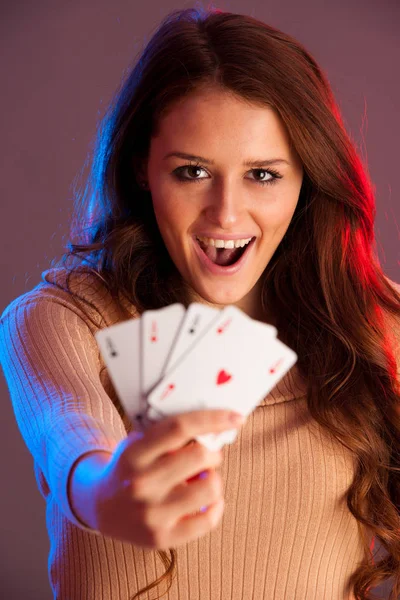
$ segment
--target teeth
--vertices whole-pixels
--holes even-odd
[[[207,245],[215,246],[217,248],[226,248],[230,249],[235,248],[242,247],[248,244],[252,239],[251,237],[246,239],[230,240],[223,240],[211,238],[196,236],[198,240]]]

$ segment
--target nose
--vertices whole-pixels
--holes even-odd
[[[212,223],[221,229],[230,229],[240,222],[241,218],[245,209],[243,197],[234,182],[220,181],[214,185],[209,197],[205,211],[205,215],[208,221]]]

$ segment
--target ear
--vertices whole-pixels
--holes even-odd
[[[143,157],[135,156],[133,159],[133,168],[135,177],[137,182],[144,181],[148,181],[147,171],[147,167],[148,161],[147,157]]]

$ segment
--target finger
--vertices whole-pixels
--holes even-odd
[[[175,527],[180,520],[185,516],[189,516],[198,513],[201,507],[208,506],[220,501],[223,497],[222,488],[222,483],[220,475],[214,471],[209,471],[206,479],[199,479],[194,481],[185,487],[177,486],[172,489],[159,508],[158,513],[160,520],[159,525],[171,528]]]
[[[175,486],[185,484],[186,486],[188,480],[197,476],[200,472],[215,468],[221,464],[222,460],[222,452],[219,450],[214,452],[209,450],[202,444],[195,443],[178,450],[172,454],[166,454],[160,457],[145,471],[143,471],[143,480],[141,488],[143,494],[152,501],[161,503]],[[135,476],[141,477],[140,473]]]
[[[167,550],[171,547],[177,547],[199,538],[203,536],[218,525],[224,512],[224,501],[222,498],[219,502],[208,506],[206,512],[198,512],[192,515],[185,515],[180,519],[172,530],[166,530],[164,536],[159,535],[159,540],[157,545],[157,549],[163,549]]]
[[[135,471],[140,471],[146,469],[157,459],[168,452],[173,452],[181,448],[198,435],[210,433],[217,433],[237,427],[241,424],[232,420],[232,412],[220,409],[206,410],[192,411],[168,417],[151,426],[146,432],[143,438],[132,442],[128,447],[126,457]]]

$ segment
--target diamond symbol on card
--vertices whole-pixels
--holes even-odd
[[[281,364],[283,359],[281,359],[277,361],[278,362],[269,369],[269,374],[275,374],[279,368],[280,364]]]
[[[170,384],[169,383],[164,391],[163,395],[161,396],[161,400],[164,400],[168,395],[170,393],[175,389],[175,384],[171,383]]]

